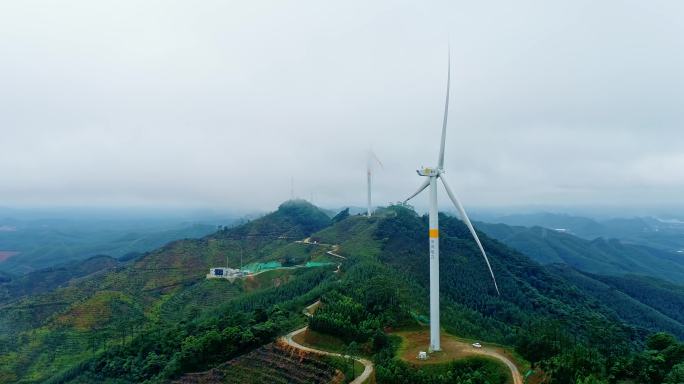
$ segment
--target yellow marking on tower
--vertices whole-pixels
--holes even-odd
[[[438,238],[439,236],[439,230],[437,229],[429,229],[429,237],[432,238]]]

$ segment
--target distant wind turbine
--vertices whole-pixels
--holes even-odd
[[[430,351],[440,351],[440,319],[439,296],[439,241],[438,218],[437,189],[437,179],[441,180],[448,196],[455,206],[464,222],[472,234],[483,256],[493,280],[496,291],[500,295],[497,283],[487,256],[477,235],[461,203],[452,191],[444,177],[444,156],[449,100],[450,76],[450,56],[449,54],[446,97],[438,164],[436,168],[422,168],[416,171],[419,175],[427,178],[417,191],[405,200],[405,203],[420,193],[429,186],[429,241],[430,263]]]
[[[372,202],[372,174],[373,166],[375,162],[381,166],[379,167],[383,167],[382,163],[375,154],[372,150],[369,150],[367,158],[367,216],[369,217],[371,216]]]

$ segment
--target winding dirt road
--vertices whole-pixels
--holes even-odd
[[[523,377],[515,363],[506,355],[505,351],[501,348],[484,345],[480,348],[475,348],[467,342],[461,341],[451,335],[443,334],[442,346],[443,351],[438,354],[433,355],[426,361],[417,360],[418,353],[421,348],[429,344],[429,335],[423,331],[416,332],[400,332],[399,335],[407,341],[408,346],[402,354],[401,358],[409,362],[420,365],[447,362],[474,355],[484,355],[500,361],[507,366],[511,373],[513,384],[524,384]],[[294,336],[306,331],[308,327],[303,327],[288,334],[282,338],[290,346],[307,352],[340,357],[346,357],[340,354],[316,349],[304,346],[293,340]],[[364,365],[364,372],[351,383],[356,384],[364,383],[373,372],[373,364],[370,360],[359,358],[355,360]],[[339,249],[339,245],[317,243],[311,242],[309,238],[295,242],[305,244],[331,247],[326,253],[332,256],[342,259],[347,259],[336,253]],[[311,317],[321,303],[318,301],[308,306],[302,311],[305,316]],[[336,272],[339,272],[340,263]]]
[[[501,354],[494,350],[494,351],[486,349],[488,347],[484,347],[481,349],[473,351],[473,354],[477,354],[484,355],[491,357],[500,361],[506,365],[511,372],[514,384],[523,384],[523,378],[516,365],[509,359],[505,355]]]
[[[288,334],[282,338],[286,343],[292,347],[308,352],[323,355],[341,357],[346,358],[342,354],[325,351],[304,346],[294,341],[293,337],[307,330],[306,326]],[[373,371],[373,363],[369,360],[361,358],[356,358],[354,359],[364,365],[364,370],[361,375],[352,381],[351,384],[360,384],[365,383],[370,377]],[[321,304],[319,300],[306,307],[302,312],[306,317],[311,317],[316,308]]]
[[[307,330],[307,326],[290,333],[283,337],[283,340],[289,345],[300,350],[321,355],[335,356],[345,358],[342,354],[325,351],[304,346],[293,340],[293,337]],[[373,363],[369,360],[362,358],[356,358],[354,359],[364,365],[364,370],[361,374],[349,383],[353,384],[359,384],[366,383],[373,372]]]
[[[403,338],[404,344],[400,357],[404,360],[412,364],[418,365],[446,363],[451,361],[476,355],[482,355],[490,357],[500,361],[507,366],[510,371],[514,384],[523,384],[523,377],[516,365],[503,348],[492,346],[484,345],[480,348],[473,347],[470,342],[462,341],[450,334],[442,333],[441,342],[442,351],[437,353],[431,354],[427,360],[417,360],[418,353],[429,345],[429,332],[426,330],[419,331],[405,331],[395,333]]]

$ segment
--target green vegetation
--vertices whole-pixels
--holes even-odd
[[[81,220],[66,219],[24,220],[10,220],[9,224],[15,230],[9,231],[0,231],[0,251],[15,251],[19,253],[0,263],[0,270],[20,275],[73,261],[77,262],[98,255],[107,255],[124,260],[139,257],[142,253],[156,249],[171,241],[187,238],[199,238],[216,231],[216,226],[204,224],[174,223],[167,220],[124,219],[96,220],[85,218]],[[2,218],[0,225],[8,223],[8,219]]]
[[[279,334],[293,327],[301,320],[293,315],[301,303],[299,297],[322,283],[331,273],[321,270],[310,270],[288,284],[245,296],[226,303],[189,321],[183,321],[174,326],[169,324],[152,324],[128,343],[115,346],[77,369],[68,371],[52,382],[63,382],[82,376],[96,382],[119,380],[126,382],[158,381],[177,377],[183,373],[205,370],[271,341]]]
[[[295,201],[282,204],[278,211],[235,228],[222,230],[201,239],[176,241],[133,260],[89,268],[64,282],[50,278],[24,291],[25,295],[0,305],[0,383],[138,383],[161,383],[211,368],[246,376],[263,365],[259,361],[267,355],[280,359],[279,352],[259,349],[273,339],[306,323],[301,309],[320,298],[322,304],[308,322],[321,340],[336,340],[336,348],[346,354],[370,357],[375,363],[378,383],[505,383],[508,376],[499,363],[484,359],[470,359],[437,366],[417,368],[396,357],[399,342],[390,331],[415,327],[427,314],[428,269],[426,239],[427,219],[400,205],[378,210],[373,218],[343,215],[334,220],[307,202]],[[548,383],[614,383],[618,380],[655,383],[677,381],[682,369],[682,346],[673,336],[647,335],[664,329],[680,337],[681,286],[637,277],[612,277],[586,274],[567,267],[544,267],[498,241],[481,234],[503,294],[497,296],[483,260],[466,227],[453,217],[441,216],[441,253],[442,325],[447,332],[463,337],[514,347],[517,353],[548,376]],[[313,263],[322,267],[272,270],[234,283],[203,278],[211,266],[239,266],[241,256],[245,264],[283,265]],[[331,245],[339,245],[334,249],[344,259],[325,255]],[[307,237],[320,244],[294,243]],[[255,360],[238,360],[251,355]],[[338,262],[341,271],[333,273]]]
[[[328,334],[320,333],[309,328],[305,331],[293,337],[293,340],[302,345],[322,350],[339,353],[345,353],[347,346],[339,337]]]
[[[364,370],[364,365],[350,357],[352,356],[347,354],[348,358],[333,356],[326,356],[322,359],[331,366],[340,371],[345,377],[345,382],[348,383],[360,375]]]
[[[442,318],[444,328],[452,333],[470,338],[514,345],[519,353],[537,366],[544,367],[552,383],[569,383],[610,377],[619,359],[625,359],[640,348],[639,339],[650,329],[657,329],[664,324],[650,322],[657,315],[651,310],[634,311],[630,318],[620,318],[612,306],[613,302],[603,302],[596,291],[576,287],[572,280],[548,270],[507,247],[482,235],[501,287],[502,297],[497,297],[477,249],[463,224],[455,219],[444,216],[440,218],[441,234]],[[403,207],[393,207],[380,219],[366,225],[374,228],[372,238],[351,218],[323,231],[327,234],[339,231],[338,225],[346,225],[352,229],[344,240],[359,249],[372,250],[376,258],[360,256],[346,274],[336,293],[323,296],[323,305],[311,320],[311,328],[333,334],[348,342],[359,342],[367,352],[376,354],[378,368],[380,382],[398,382],[402,380],[386,372],[401,372],[402,364],[381,346],[376,347],[370,342],[375,318],[380,319],[383,327],[410,326],[414,315],[426,314],[428,270],[424,233],[427,226],[426,219]],[[388,286],[391,293],[380,302],[393,302],[392,312],[382,306],[375,310],[363,295],[375,291],[380,286]],[[356,268],[370,273],[355,276]],[[371,286],[373,280],[383,283]],[[386,365],[393,368],[384,371]]]
[[[668,251],[679,249],[684,249],[684,223],[678,220],[662,220],[650,217],[615,218],[604,220],[596,220],[588,218],[563,214],[540,213],[538,214],[521,214],[492,218],[491,222],[502,223],[512,226],[518,226],[533,227],[537,226],[552,229],[562,229],[567,233],[588,240],[593,240],[597,238],[618,239],[630,244],[638,244],[648,247]]]
[[[599,238],[588,240],[565,233],[542,227],[513,227],[501,224],[478,223],[478,228],[490,236],[525,254],[534,260],[543,264],[564,263],[584,272],[606,275],[617,275],[634,274],[654,276],[680,284],[684,283],[684,266],[681,255],[668,250],[664,250],[636,244],[624,243],[619,240]],[[676,236],[680,240],[684,232]]]
[[[66,284],[71,280],[89,275],[97,272],[112,269],[123,264],[118,260],[108,256],[95,256],[84,260],[75,262],[71,262],[57,266],[44,269],[19,276],[11,276],[7,275],[3,280],[0,275],[0,303],[26,296],[39,294],[48,292]]]
[[[333,224],[334,223],[337,223],[342,221],[346,219],[350,216],[349,209],[350,208],[345,208],[345,209],[336,214],[332,219]]]
[[[595,279],[599,280],[617,290],[675,320],[684,325],[684,287],[680,286],[655,278],[633,275],[619,276],[612,276],[590,275]]]
[[[425,365],[417,367],[396,359],[385,361],[378,365],[376,376],[378,382],[396,384],[404,383],[433,384],[461,383],[468,384],[506,384],[510,382],[510,374],[506,366],[492,359],[477,357],[473,357],[444,364]]]
[[[258,261],[262,253],[291,246],[292,240],[281,238],[288,233],[304,233],[311,225],[305,216],[313,211],[311,222],[321,222],[321,215],[311,206],[299,207],[284,203],[286,214],[282,210],[234,229],[237,234],[225,229],[203,239],[177,241],[126,264],[113,266],[80,277],[47,292],[24,297],[0,305],[0,382],[40,382],[61,372],[90,372],[90,360],[113,353],[128,353],[131,343],[147,343],[145,335],[169,338],[163,345],[180,352],[185,335],[205,334],[200,343],[216,339],[206,333],[204,318],[237,312],[247,319],[254,310],[278,313],[272,306],[295,299],[297,303],[287,308],[285,324],[275,320],[265,325],[239,323],[241,332],[248,331],[258,336],[235,351],[235,355],[268,341],[300,319],[299,310],[319,294],[306,295],[325,277],[331,278],[334,267],[274,271],[231,284],[226,281],[206,281],[205,276],[210,266],[225,265],[226,257],[233,266],[239,265],[241,250],[246,262]],[[163,348],[156,345],[150,358],[168,364],[173,355],[162,354]],[[254,228],[269,228],[268,236],[243,236],[241,231],[263,235]],[[127,378],[131,379],[152,372],[139,367]],[[45,275],[37,274],[32,281],[39,287],[53,280],[40,280]],[[168,371],[170,375],[180,374],[194,365],[182,363],[179,370]],[[267,327],[263,334],[256,332],[251,326]],[[147,354],[135,362],[145,364]],[[216,330],[226,340],[224,328]],[[238,307],[223,307],[229,303]],[[130,361],[126,366],[134,369]],[[295,226],[301,222],[302,228]]]
[[[653,288],[659,281],[651,278],[634,276],[627,278],[586,274],[566,266],[559,265],[548,268],[570,282],[587,295],[600,302],[614,312],[615,316],[624,322],[651,331],[666,331],[684,338],[684,324],[680,320],[684,315],[681,311],[683,307],[684,295],[681,288],[673,287],[671,291]],[[667,283],[659,282],[666,284],[660,287],[667,287]],[[639,293],[639,288],[645,289]]]

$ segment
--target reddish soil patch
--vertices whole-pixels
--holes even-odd
[[[542,384],[547,382],[547,380],[546,376],[543,372],[539,371],[536,371],[536,372],[528,377],[526,383],[529,384]]]
[[[0,251],[0,262],[4,261],[10,258],[19,254],[19,252],[13,251]]]
[[[451,338],[442,337],[442,351],[431,354],[429,360],[418,360],[417,357],[420,351],[426,351],[429,344],[429,331],[410,331],[396,333],[403,338],[405,342],[401,352],[401,358],[416,365],[433,364],[441,364],[471,355],[471,351],[472,347],[464,343]]]

